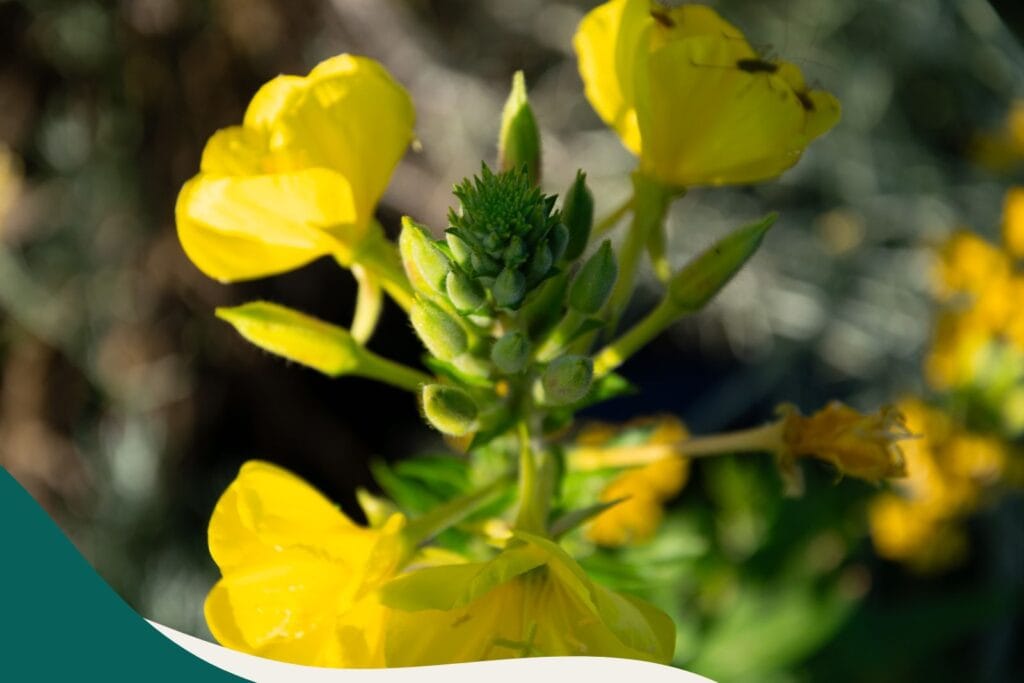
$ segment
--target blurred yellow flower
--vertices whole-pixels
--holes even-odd
[[[622,472],[603,489],[598,500],[605,503],[618,502],[594,518],[584,532],[588,539],[600,545],[612,547],[643,542],[653,538],[663,517],[663,504],[681,490],[688,479],[690,461],[681,453],[680,444],[690,436],[683,423],[671,415],[634,421],[618,428],[607,425],[591,425],[582,430],[575,445],[568,453],[569,467],[576,471],[626,466],[630,468]],[[615,445],[615,438],[632,431],[646,435],[641,442]]]
[[[946,299],[959,294],[977,294],[984,290],[994,281],[1008,276],[1011,270],[1011,261],[1003,251],[969,230],[957,230],[939,247],[934,277],[934,285],[936,293],[940,298]]]
[[[530,656],[555,656],[578,655],[633,658],[665,663],[671,660],[675,642],[675,628],[670,618],[652,605],[638,599],[613,592],[591,581],[579,565],[554,542],[523,532],[514,532],[514,541],[491,561],[421,569],[401,576],[381,590],[383,601],[392,609],[387,648],[388,666],[453,663]]]
[[[912,436],[900,411],[893,407],[884,407],[876,414],[866,415],[837,401],[833,401],[813,415],[804,418],[794,407],[783,406],[782,437],[783,445],[779,453],[780,466],[784,474],[795,475],[795,459],[799,457],[813,457],[831,463],[840,474],[855,477],[875,484],[885,479],[906,476],[904,456],[899,442]]]
[[[647,0],[612,0],[587,13],[573,38],[586,95],[599,116],[618,133],[624,145],[640,158],[640,172],[664,185],[678,187],[748,183],[771,179],[795,164],[808,144],[836,124],[840,115],[839,102],[829,93],[808,88],[799,69],[790,63],[762,61],[740,32],[705,5],[691,5],[669,8]]]
[[[413,137],[414,110],[410,98],[378,62],[345,54],[323,61],[306,76],[279,76],[265,85],[254,95],[241,124],[216,132],[207,143],[202,156],[200,173],[183,186],[176,205],[177,232],[186,254],[206,274],[223,282],[261,277],[293,269],[327,254],[347,265],[354,261],[370,229],[374,208],[385,189],[394,168]]]
[[[1004,243],[1008,252],[1015,258],[1020,259],[1024,258],[1024,187],[1014,187],[1007,192],[1004,203],[1002,234]],[[1020,125],[1024,128],[1024,120]],[[1024,118],[1024,111],[1021,116]]]
[[[908,477],[893,484],[893,488],[876,496],[869,505],[869,521],[872,539],[879,555],[905,564],[920,571],[938,570],[956,562],[967,551],[967,539],[959,521],[985,500],[985,494],[1001,479],[1008,463],[1005,445],[996,438],[969,433],[947,413],[929,406],[917,399],[907,399],[898,406],[906,418],[907,428],[922,436],[906,443],[904,447]]]
[[[4,229],[4,221],[9,211],[13,206],[21,190],[22,178],[21,163],[17,155],[0,141],[0,235]]]
[[[1014,227],[1024,221],[1024,195],[1016,195],[1021,189],[1008,192],[1004,215],[1004,240],[1007,246],[1005,250],[968,231],[957,231],[940,247],[935,272],[935,294],[943,305],[936,318],[932,341],[925,362],[925,375],[931,387],[944,390],[978,383],[999,383],[1001,377],[1016,371],[1011,356],[1024,354],[1024,315],[1020,314],[1019,303],[1024,295],[1024,275],[1015,272],[1015,255],[1009,245],[1015,240],[1024,240],[1024,225]]]
[[[377,587],[394,576],[410,552],[400,533],[406,521],[399,513],[391,516],[377,529],[358,527],[312,487],[290,473],[266,462],[247,462],[219,500],[211,518],[208,535],[210,551],[223,576],[206,598],[205,616],[214,638],[229,648],[286,662],[327,667],[384,667],[384,642],[389,610],[378,602]]]

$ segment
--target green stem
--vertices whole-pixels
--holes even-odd
[[[501,477],[487,485],[473,492],[440,505],[424,515],[413,520],[405,527],[403,534],[412,546],[424,544],[438,534],[460,522],[486,504],[511,483],[511,475]]]
[[[617,255],[618,276],[606,309],[606,318],[608,322],[608,331],[613,333],[632,295],[636,276],[642,255],[654,230],[662,230],[669,206],[673,198],[678,195],[678,191],[659,184],[639,173],[633,173],[634,192],[633,211],[633,220]]]
[[[519,507],[515,524],[516,528],[524,531],[536,533],[544,533],[544,524],[539,503],[539,492],[537,466],[532,449],[529,431],[526,421],[521,421],[517,427],[520,444],[519,463]]]
[[[584,315],[573,309],[569,308],[562,319],[547,337],[536,353],[536,359],[541,362],[546,362],[553,359],[558,353],[564,349],[585,319]]]
[[[375,275],[384,289],[399,306],[407,312],[411,309],[414,299],[413,289],[404,271],[395,245],[387,239],[379,225],[375,223],[371,232],[365,239],[353,261]]]
[[[645,317],[620,337],[603,348],[594,355],[594,377],[600,378],[618,367],[637,351],[649,342],[680,316],[679,308],[667,297]]]
[[[351,374],[356,374],[392,385],[415,393],[420,391],[421,386],[435,381],[432,377],[422,372],[388,359],[384,358],[365,349],[361,349],[359,357],[359,367]]]
[[[590,237],[590,242],[592,243],[615,227],[632,207],[634,202],[634,198],[631,194],[626,200],[604,217],[597,222],[592,229]]]

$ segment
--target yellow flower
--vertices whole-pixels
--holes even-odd
[[[400,533],[406,520],[399,514],[392,515],[379,529],[358,527],[308,484],[286,471],[266,462],[248,461],[217,503],[209,525],[209,549],[223,576],[207,597],[204,614],[211,631],[220,643],[232,649],[292,663],[330,667],[371,667],[384,665],[384,642],[389,610],[380,604],[376,588],[393,576],[408,557],[408,549]]]
[[[810,417],[804,417],[792,407],[783,406],[782,438],[784,443],[779,459],[784,473],[793,473],[795,457],[814,457],[832,464],[839,473],[876,483],[888,478],[905,476],[906,472],[904,457],[898,442],[911,436],[901,411],[887,406],[874,415],[865,415],[837,401],[834,401]]]
[[[527,656],[555,656],[578,655],[633,658],[668,663],[674,650],[675,630],[671,618],[646,602],[608,590],[590,580],[579,565],[554,542],[525,533],[515,532],[514,541],[494,559],[484,562],[423,569],[399,577],[382,589],[383,602],[392,608],[387,647],[388,666],[453,663]]]
[[[1014,187],[1007,192],[1004,203],[1003,222],[1003,241],[1008,252],[1015,258],[1024,258],[1024,187]],[[1021,114],[1021,126],[1024,130],[1024,110]]]
[[[1010,273],[1011,263],[1006,254],[973,232],[966,230],[958,230],[949,237],[939,250],[934,279],[936,294],[941,298],[948,298],[954,295],[966,293],[976,295],[986,289],[995,281],[1003,279]]]
[[[663,517],[663,504],[681,490],[688,479],[690,461],[680,451],[679,444],[690,436],[684,424],[673,416],[634,421],[619,429],[604,425],[592,425],[580,433],[576,445],[569,453],[570,467],[576,470],[605,468],[633,464],[610,482],[600,494],[599,501],[607,503],[618,502],[597,516],[586,528],[586,537],[597,544],[613,547],[646,541],[653,537]],[[623,432],[648,429],[644,442],[622,445],[610,443]]]
[[[951,565],[964,556],[967,548],[967,538],[959,520],[983,502],[985,491],[1003,477],[1008,461],[1005,446],[996,439],[967,432],[946,413],[915,399],[900,402],[900,410],[906,417],[907,428],[921,435],[904,446],[908,476],[893,485],[892,490],[881,493],[872,500],[868,510],[871,536],[879,556],[902,562],[919,571],[935,571]]]
[[[808,89],[798,68],[789,63],[762,61],[740,32],[705,5],[686,5],[671,9],[647,0],[612,0],[592,10],[581,23],[573,40],[587,97],[601,118],[617,132],[625,146],[640,158],[640,172],[664,185],[678,187],[759,182],[779,175],[798,161],[805,147],[839,121],[840,103],[828,92]]]
[[[22,181],[22,173],[20,160],[14,152],[0,141],[0,235],[4,229],[4,220],[20,194]]]
[[[262,87],[250,103],[242,125],[218,131],[205,146],[199,174],[186,183],[177,199],[176,214],[179,238],[188,257],[204,272],[217,280],[230,281],[260,277],[294,269],[322,256],[332,255],[345,265],[352,262],[369,231],[374,208],[413,135],[414,112],[409,96],[376,61],[344,54],[322,62],[305,77],[279,76]]]

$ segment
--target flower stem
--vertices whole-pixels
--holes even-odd
[[[601,219],[594,225],[591,232],[590,241],[592,243],[614,228],[632,207],[634,202],[634,198],[631,194],[627,199]]]
[[[646,465],[674,455],[690,458],[701,458],[743,452],[776,452],[783,447],[782,436],[784,419],[759,427],[726,433],[695,437],[677,442],[605,448],[597,447],[580,447],[572,450],[568,456],[571,470],[589,471],[613,467],[633,467]]]
[[[637,351],[649,342],[679,317],[679,310],[667,297],[640,321],[620,337],[597,352],[594,356],[594,377],[600,378],[618,367]]]
[[[528,427],[525,421],[521,421],[517,427],[520,444],[519,463],[519,507],[515,524],[516,528],[527,532],[542,533],[544,529],[544,521],[541,514],[542,506],[539,499],[540,490],[538,479],[537,466],[533,451]]]
[[[420,371],[382,357],[363,348],[359,358],[359,367],[353,373],[398,387],[413,392],[418,392],[423,385],[434,381],[432,377]]]
[[[633,220],[617,255],[618,276],[606,309],[609,331],[613,333],[632,295],[636,276],[642,255],[647,245],[652,231],[663,229],[663,225],[671,200],[678,195],[678,191],[661,185],[638,173],[633,173],[634,191]]]
[[[387,239],[380,225],[375,223],[371,232],[366,238],[355,256],[354,261],[376,276],[383,288],[400,307],[407,312],[411,309],[414,299],[413,289],[403,269],[395,245]]]

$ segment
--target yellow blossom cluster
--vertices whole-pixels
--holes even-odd
[[[1004,206],[1002,245],[995,245],[971,232],[960,231],[953,234],[940,249],[935,274],[935,294],[941,306],[934,328],[932,343],[925,361],[925,376],[932,388],[943,391],[972,387],[988,392],[998,391],[993,401],[1008,427],[1014,430],[1024,425],[1021,407],[1024,397],[1014,386],[1024,370],[1024,316],[1020,311],[1020,302],[1024,300],[1024,273],[1020,273],[1020,262],[1024,255],[1024,188],[1013,188],[1007,193]]]
[[[600,493],[599,500],[612,505],[591,522],[586,529],[586,538],[600,545],[612,547],[643,542],[653,537],[663,517],[663,505],[684,487],[689,475],[689,460],[683,455],[680,445],[689,435],[685,425],[673,416],[635,420],[620,427],[597,423],[585,427],[578,436],[570,455],[571,466],[578,470],[599,469],[614,466],[626,466]],[[621,435],[630,432],[643,434],[643,441],[624,444],[615,442]]]
[[[1009,465],[1007,446],[999,438],[970,433],[948,412],[929,406],[917,399],[908,399],[900,404],[908,428],[920,436],[906,442],[903,447],[907,469],[907,477],[893,484],[891,489],[876,496],[869,505],[870,532],[876,549],[880,556],[901,562],[921,571],[937,570],[948,566],[961,558],[967,549],[967,540],[961,521],[986,500],[986,495],[1003,477]]]

